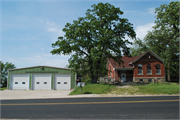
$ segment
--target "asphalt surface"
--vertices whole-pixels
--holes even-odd
[[[115,97],[109,98],[111,97],[95,98],[70,98],[50,99],[38,99],[16,100],[1,100],[1,118],[10,119],[179,119],[179,96],[156,96],[152,97]]]

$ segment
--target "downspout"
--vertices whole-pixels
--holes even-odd
[[[8,69],[7,81],[7,89],[10,87],[8,87],[9,75],[9,71]]]
[[[114,72],[114,83],[115,81],[115,68],[113,68]]]
[[[135,82],[134,77],[134,64],[132,64],[133,66],[133,82]]]

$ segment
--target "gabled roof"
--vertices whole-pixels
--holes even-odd
[[[109,60],[111,64],[113,67],[114,68],[133,68],[133,66],[129,64],[132,64],[139,60],[141,58],[148,53],[150,53],[151,54],[159,60],[163,62],[164,62],[160,57],[153,52],[149,50],[147,51],[142,54],[138,56],[129,57],[127,56],[122,57],[123,62],[124,60],[124,65],[123,63],[120,65],[117,63],[111,58]]]
[[[29,68],[42,67],[48,67],[52,68],[65,69],[70,70],[70,68],[63,68],[50,66],[39,65],[39,66],[26,67],[22,68],[9,69],[8,68],[9,71],[14,70],[25,69]]]
[[[163,60],[156,54],[150,50],[149,50],[144,53],[140,55],[142,56],[140,56],[135,60],[131,63],[134,63],[140,59],[141,58],[148,53],[152,54],[152,55],[162,62],[164,62],[164,60]]]

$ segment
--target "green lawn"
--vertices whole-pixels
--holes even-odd
[[[145,86],[137,86],[139,90],[139,92],[141,92],[143,94],[168,94],[170,95],[175,94],[179,94],[179,84],[175,83],[160,83],[156,84],[152,84]]]
[[[0,91],[7,89],[7,87],[2,87],[1,89],[0,87]]]
[[[88,83],[85,85],[86,86],[82,88],[83,92],[83,94],[104,94],[108,93],[113,90],[116,86],[114,85],[100,84],[92,84]],[[76,87],[69,95],[74,95],[81,94],[81,88],[80,87]]]
[[[132,86],[120,87],[117,85],[99,84],[89,84],[91,83],[87,84],[85,85],[87,86],[83,87],[83,94],[106,94],[111,93],[109,94],[126,95],[149,95],[162,94],[166,94],[170,95],[175,94],[179,94],[179,84],[175,83],[164,83],[152,84],[152,83],[148,85],[144,85]],[[81,94],[81,90],[80,87],[76,87],[69,95],[74,95]]]

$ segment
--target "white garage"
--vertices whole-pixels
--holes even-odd
[[[54,89],[57,90],[70,90],[70,85],[71,85],[70,81],[71,79],[71,75],[69,74],[55,74],[54,77]]]
[[[32,77],[32,90],[51,90],[51,74],[33,74]]]
[[[11,77],[11,83],[10,81],[11,86],[10,89],[13,90],[17,89],[18,90],[22,89],[29,90],[29,74],[12,74]]]

